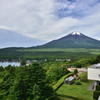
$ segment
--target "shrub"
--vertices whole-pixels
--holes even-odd
[[[80,61],[76,61],[74,64],[77,68],[81,68],[82,67],[82,63]]]
[[[57,81],[62,77],[67,74],[70,73],[68,69],[64,67],[59,67],[61,68],[57,67],[53,67],[55,68],[51,68],[51,69],[47,74],[46,79],[47,77],[47,81],[48,79],[50,84],[53,82],[56,82]]]
[[[100,85],[96,85],[96,90],[99,91],[100,91]]]
[[[84,82],[88,82],[87,76],[87,72],[85,72],[81,74],[77,77],[81,80],[80,81]]]
[[[99,94],[100,96],[100,91],[94,91],[93,94],[93,99],[98,100]]]
[[[55,91],[64,83],[64,79],[68,77],[73,75],[73,72],[72,72],[68,74],[63,76],[53,87],[53,88]]]
[[[78,72],[78,70],[76,69],[74,69],[74,74],[77,74]]]
[[[78,81],[75,81],[76,86],[77,85],[81,85],[81,84],[80,80],[76,80]]]
[[[49,85],[52,86],[56,84],[56,82],[53,82]]]
[[[79,79],[83,82],[88,82],[88,79],[85,77],[83,77]]]

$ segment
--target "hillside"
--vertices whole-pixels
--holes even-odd
[[[4,60],[8,59],[10,61],[13,59],[21,59],[34,60],[32,59],[45,60],[43,59],[54,60],[59,58],[62,59],[66,59],[77,60],[89,57],[94,57],[100,54],[100,41],[97,40],[89,37],[81,33],[77,32],[73,32],[69,34],[68,35],[57,40],[55,40],[40,46],[25,48],[13,47],[8,48],[0,49],[0,59],[1,61]],[[32,42],[31,43],[32,45]]]
[[[81,33],[77,32],[73,32],[71,33],[66,36],[56,40],[54,40],[41,46],[38,47],[40,48],[100,48],[100,41],[97,40],[89,37]]]

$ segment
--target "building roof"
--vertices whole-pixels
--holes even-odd
[[[96,64],[95,64],[89,67],[90,68],[100,69],[100,63]]]
[[[70,81],[74,80],[74,77],[70,76],[72,77],[68,77],[66,80],[66,81]]]

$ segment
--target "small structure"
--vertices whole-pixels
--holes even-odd
[[[48,59],[44,59],[45,63],[47,60]]]
[[[89,67],[88,68],[88,79],[90,80],[94,80],[94,83],[92,87],[95,91],[95,86],[98,85],[100,85],[100,62],[99,64],[95,64]]]
[[[71,76],[67,78],[64,80],[65,85],[66,84],[72,85],[70,84],[74,83],[75,79],[75,78]]]

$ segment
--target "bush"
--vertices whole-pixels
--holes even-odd
[[[93,94],[93,99],[98,100],[100,93],[100,91],[94,91]]]
[[[59,67],[61,68],[57,67],[53,67],[55,68],[51,68],[51,69],[47,74],[47,78],[46,76],[47,80],[49,80],[50,85],[52,82],[56,82],[57,81],[63,76],[69,73],[69,70],[68,69],[64,67]]]
[[[77,68],[81,68],[82,67],[82,63],[80,61],[76,61],[74,64]]]
[[[49,85],[51,86],[55,85],[57,82],[53,82]]]
[[[63,76],[53,87],[53,88],[55,91],[64,83],[64,79],[68,77],[73,75],[73,72],[72,72],[68,74]]]
[[[74,69],[74,74],[77,74],[78,72],[78,70],[76,69]]]
[[[88,82],[88,79],[85,77],[83,77],[79,79],[83,82]]]
[[[96,91],[100,91],[100,85],[96,85]]]
[[[77,77],[81,80],[80,81],[84,82],[88,82],[87,76],[87,72],[85,72],[81,74]]]
[[[80,80],[76,80],[78,81],[75,81],[76,86],[77,85],[81,85],[81,84]]]

